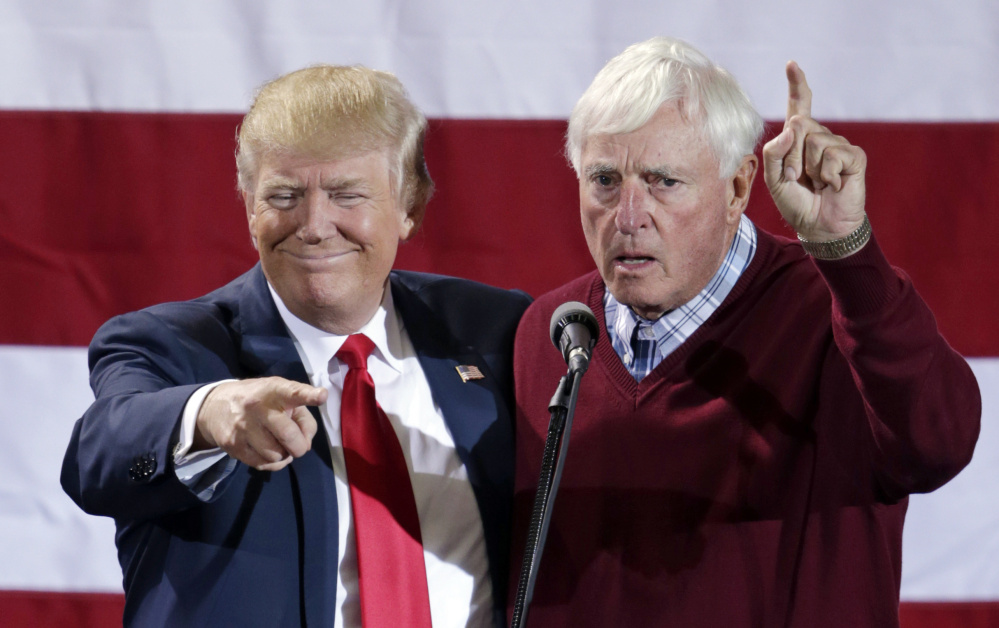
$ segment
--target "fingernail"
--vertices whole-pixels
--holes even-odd
[[[784,175],[785,180],[792,181],[797,181],[797,176],[795,170],[790,166],[785,168]]]

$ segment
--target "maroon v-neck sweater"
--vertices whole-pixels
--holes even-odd
[[[607,339],[602,304],[604,285],[595,271],[536,300],[522,320],[514,349],[518,409],[514,570],[516,579],[549,420],[548,403],[566,366],[548,338],[550,315],[565,300],[582,300],[596,313],[602,331],[579,395],[566,463],[529,616],[530,627],[611,626],[870,628],[897,627],[903,521],[909,493],[930,491],[952,478],[970,459],[980,426],[980,393],[968,365],[939,335],[932,315],[905,275],[889,266],[875,241],[848,259],[818,263],[805,255],[798,244],[760,231],[755,258],[721,307],[688,340],[638,384],[626,370]]]

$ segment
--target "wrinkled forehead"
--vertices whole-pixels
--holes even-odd
[[[693,160],[700,162],[706,159],[717,162],[701,119],[691,119],[675,101],[663,105],[642,124],[634,128],[624,127],[619,130],[588,134],[583,140],[580,166],[584,172],[602,169],[608,166],[620,167],[624,165],[660,168],[676,162]]]
[[[269,138],[250,147],[258,162],[270,157],[294,156],[319,162],[343,159],[375,151],[383,151],[387,153],[394,147],[391,139],[357,132],[349,129],[334,129],[289,141],[282,138]]]
[[[387,179],[389,187],[395,192],[395,179],[393,165],[393,147],[362,139],[356,142],[347,142],[303,147],[269,146],[254,155],[253,187],[274,187],[283,181],[294,182],[311,173],[324,172],[324,178],[330,178],[329,172],[339,173],[357,169],[362,160],[365,166],[364,171],[367,178]]]
[[[700,129],[704,128],[706,120],[705,112],[699,103],[682,95],[678,95],[659,103],[632,102],[620,100],[610,103],[603,107],[595,108],[591,115],[583,121],[583,130],[584,138],[599,135],[616,135],[634,132],[649,124],[652,120],[663,115],[667,111],[675,114],[674,120],[676,124],[688,125]]]

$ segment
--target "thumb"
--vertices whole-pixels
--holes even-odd
[[[782,132],[769,141],[764,147],[763,152],[764,179],[769,189],[773,190],[782,180],[785,174],[785,161],[794,144],[794,132],[789,128],[785,128]]]

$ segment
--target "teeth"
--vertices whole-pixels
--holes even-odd
[[[625,264],[632,264],[630,265],[640,264],[646,262],[650,258],[622,258],[620,261]]]

